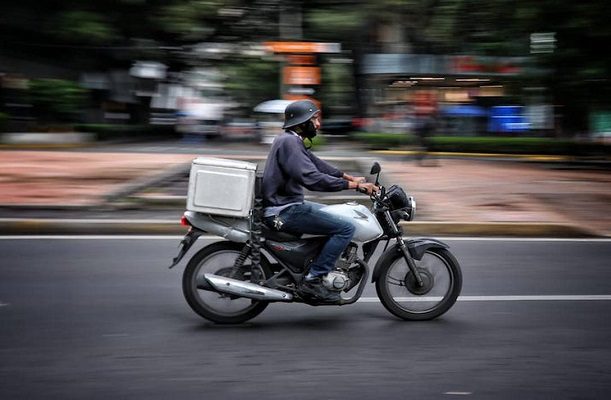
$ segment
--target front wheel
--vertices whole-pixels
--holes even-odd
[[[189,305],[196,313],[205,318],[216,323],[233,324],[241,323],[253,318],[262,312],[269,303],[220,293],[206,289],[200,284],[204,281],[203,274],[213,274],[251,282],[253,271],[255,275],[254,280],[265,280],[272,276],[266,260],[262,257],[259,270],[254,272],[252,267],[250,258],[246,259],[243,265],[237,272],[237,276],[231,276],[235,261],[239,256],[244,245],[236,243],[223,241],[215,243],[200,250],[188,263],[183,275],[183,293]]]
[[[389,252],[382,261],[380,273],[376,282],[376,289],[378,296],[385,308],[397,317],[407,320],[428,320],[433,319],[448,311],[456,301],[462,286],[462,276],[459,264],[453,255],[447,250],[443,248],[431,248],[426,250],[421,260],[414,260],[422,278],[423,285],[419,286],[401,252]]]

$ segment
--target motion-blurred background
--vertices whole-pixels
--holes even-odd
[[[604,1],[500,0],[250,1],[171,0],[44,1],[24,0],[3,2],[0,14],[0,126],[4,143],[26,138],[23,134],[93,133],[95,139],[174,137],[197,140],[204,138],[247,138],[267,144],[271,129],[277,133],[277,122],[285,104],[281,101],[307,97],[318,101],[323,110],[323,130],[329,134],[347,134],[376,148],[410,144],[418,127],[418,117],[429,112],[436,120],[430,131],[432,148],[513,152],[606,152],[600,143],[611,136],[610,58],[606,50],[611,39],[610,4]],[[505,137],[491,144],[477,137]],[[510,140],[506,137],[536,138],[529,140]]]

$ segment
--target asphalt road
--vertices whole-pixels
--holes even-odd
[[[398,399],[426,399],[464,397],[483,399],[607,399],[611,393],[611,325],[607,319],[611,311],[611,241],[533,240],[447,240],[463,267],[464,287],[458,303],[439,320],[415,323],[397,320],[372,298],[376,295],[370,286],[364,295],[368,301],[345,307],[313,307],[291,304],[274,304],[249,323],[238,326],[219,326],[206,322],[192,312],[182,298],[180,283],[184,262],[171,271],[167,269],[180,238],[113,238],[56,238],[0,239],[0,399]]]

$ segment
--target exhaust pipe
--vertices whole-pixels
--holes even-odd
[[[198,284],[198,288],[215,291],[258,300],[271,301],[293,301],[293,295],[282,291],[264,287],[256,284],[211,274],[204,274],[204,278],[200,284]]]

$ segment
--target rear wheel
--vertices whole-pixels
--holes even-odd
[[[399,252],[391,252],[382,261],[380,273],[376,282],[376,291],[382,303],[388,311],[400,318],[407,320],[430,320],[443,314],[454,304],[461,290],[462,284],[462,275],[458,262],[448,250],[441,248],[429,248],[424,254],[421,260],[414,260],[423,282],[422,286],[418,285],[404,258],[403,254]]]
[[[218,242],[202,249],[191,258],[183,274],[183,293],[190,307],[199,315],[213,322],[229,324],[245,322],[261,313],[269,303],[203,289],[205,281],[203,274],[209,274],[230,277],[235,262],[240,254],[244,244],[229,242]],[[250,258],[246,258],[244,264],[232,278],[245,281],[257,280],[265,280],[271,277],[271,271],[265,259],[261,258],[261,264],[259,270],[253,271]],[[252,276],[253,272],[257,275],[253,278]]]

